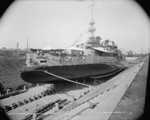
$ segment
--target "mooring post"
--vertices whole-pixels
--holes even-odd
[[[26,90],[26,87],[25,84],[23,90]]]
[[[33,120],[37,120],[37,116],[36,113],[33,113]]]
[[[57,103],[55,103],[55,110],[58,111],[59,109],[59,104]]]
[[[10,90],[11,89],[7,89],[7,92],[5,93],[9,94]]]

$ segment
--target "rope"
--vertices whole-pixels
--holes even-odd
[[[93,87],[91,85],[85,84],[71,80],[68,79],[57,75],[49,72],[48,71],[44,71],[44,72],[57,78],[59,78],[63,80],[67,81],[81,85],[89,87]]]

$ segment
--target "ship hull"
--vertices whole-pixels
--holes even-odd
[[[110,73],[117,70],[118,69],[120,69],[121,68],[115,65],[99,64],[89,64],[87,65],[80,65],[62,66],[47,66],[32,68],[32,67],[25,70],[21,72],[21,76],[24,81],[32,83],[55,83],[60,82],[65,80],[59,79],[61,78],[55,77],[58,76],[72,80],[74,80],[87,77],[101,75]],[[46,73],[48,72],[51,73],[53,74],[51,76],[51,74]],[[52,76],[54,75],[57,75],[55,76]]]

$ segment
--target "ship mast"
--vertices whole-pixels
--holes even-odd
[[[92,0],[91,9],[92,9],[91,12],[91,17],[92,19],[91,20],[93,21],[93,8],[94,6],[93,1],[95,0]]]
[[[88,43],[92,43],[94,40],[94,33],[96,30],[94,27],[95,21],[93,19],[93,13],[94,5],[93,1],[95,0],[92,0],[91,9],[91,20],[89,24],[90,26],[88,31],[90,35],[89,38]]]

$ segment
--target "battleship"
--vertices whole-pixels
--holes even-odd
[[[94,32],[96,31],[95,27],[94,26],[95,22],[93,19],[93,15],[92,13],[92,18],[90,22],[89,22],[88,37],[86,38],[86,42],[80,43],[77,40],[70,48],[60,49],[47,48],[43,49],[36,49],[30,48],[30,52],[27,54],[26,59],[26,63],[24,67],[21,71],[21,76],[24,81],[32,83],[55,83],[64,81],[69,80],[73,81],[78,80],[85,78],[102,75],[111,73],[112,72],[124,67],[122,63],[126,60],[122,53],[118,48],[114,41],[112,41],[106,40],[102,42],[102,38],[99,36],[95,36]],[[92,12],[93,10],[93,4],[92,6]]]

